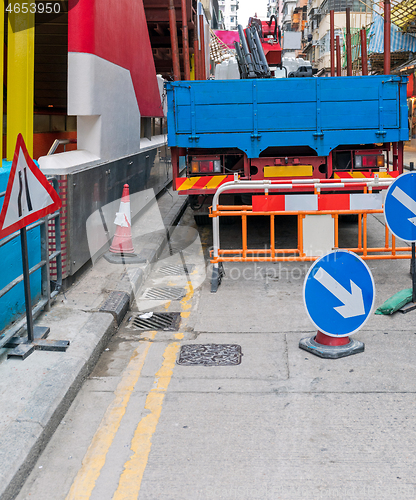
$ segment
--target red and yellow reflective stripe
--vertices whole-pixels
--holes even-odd
[[[201,189],[206,190],[210,189],[215,190],[219,186],[224,183],[228,181],[232,181],[234,179],[233,175],[216,175],[212,176],[198,176],[186,178],[176,178],[176,189],[179,191],[185,191],[195,189]]]
[[[380,178],[395,178],[399,175],[399,171],[381,172],[367,172],[357,171],[355,172],[337,172],[333,175],[335,179],[358,178],[373,178],[376,174]]]

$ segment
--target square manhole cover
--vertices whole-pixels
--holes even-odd
[[[143,331],[148,330],[155,330],[174,331],[178,329],[180,321],[180,312],[164,313],[150,312],[148,313],[140,313],[133,316],[129,321],[127,328],[135,330],[139,330]]]
[[[145,290],[141,298],[143,299],[164,300],[179,300],[183,299],[186,295],[186,290],[181,287],[177,287],[171,286],[173,287],[167,287],[149,288]]]
[[[240,345],[230,344],[195,344],[191,345],[185,345],[181,347],[180,353],[177,362],[180,365],[185,365],[189,366],[193,365],[214,366],[218,366],[237,365],[241,363],[242,354]]]

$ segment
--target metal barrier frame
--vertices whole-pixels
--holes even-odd
[[[411,247],[396,247],[396,237],[391,234],[391,246],[389,236],[390,230],[385,225],[385,247],[373,248],[367,245],[367,215],[384,213],[382,209],[293,211],[253,211],[252,205],[218,205],[219,196],[226,191],[238,190],[257,191],[262,190],[267,194],[269,190],[288,190],[301,185],[302,181],[311,187],[316,195],[323,189],[348,188],[348,184],[354,183],[354,187],[363,187],[364,192],[372,192],[373,187],[384,189],[392,183],[394,179],[352,180],[348,183],[342,182],[323,182],[319,179],[309,180],[299,180],[295,182],[247,181],[240,181],[235,178],[233,182],[224,183],[215,193],[210,211],[210,216],[213,220],[213,249],[211,253],[213,268],[211,291],[216,291],[224,274],[222,262],[263,262],[314,261],[320,256],[307,256],[304,251],[303,242],[303,221],[306,215],[332,215],[334,222],[334,248],[339,248],[338,231],[338,215],[349,214],[358,214],[358,240],[356,248],[347,248],[347,250],[357,253],[365,260],[386,259],[411,259]],[[247,216],[262,215],[270,217],[270,248],[262,249],[247,249]],[[289,249],[275,249],[275,232],[274,221],[276,215],[297,215],[297,248]],[[242,216],[242,248],[225,250],[220,248],[219,221],[220,216]],[[398,253],[407,251],[406,255]]]
[[[51,302],[59,292],[62,286],[61,244],[60,223],[60,209],[56,212],[45,217],[28,226],[27,231],[40,226],[41,252],[41,260],[29,269],[30,275],[41,268],[41,299],[33,306],[32,311],[33,318],[36,318],[44,310],[49,311]],[[22,318],[10,327],[5,329],[0,336],[0,349],[26,325],[26,317],[23,312]],[[56,250],[50,255],[48,233],[49,225],[51,220],[55,230]],[[57,266],[57,279],[55,283],[55,289],[51,293],[50,280],[50,261],[56,260]],[[0,299],[19,283],[23,281],[23,273],[0,290]],[[20,231],[16,231],[0,241],[0,248],[20,235]],[[59,187],[57,178],[47,178],[59,195]],[[1,192],[0,197],[4,197],[7,192]]]

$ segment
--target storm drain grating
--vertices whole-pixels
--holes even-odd
[[[142,298],[146,299],[163,300],[180,300],[186,296],[186,290],[181,287],[161,287],[157,288],[149,288],[143,293]]]
[[[177,265],[167,265],[160,268],[158,272],[165,275],[177,275],[190,274],[193,270],[195,266],[194,264],[187,265],[185,266],[179,264]]]
[[[195,344],[193,345],[186,345],[182,346],[180,352],[177,364],[190,366],[193,365],[216,366],[237,365],[241,363],[242,354],[240,345],[230,344]]]
[[[142,313],[135,316],[130,320],[129,327],[138,330],[165,330],[174,331],[178,329],[180,321],[180,312],[173,312],[171,313]]]

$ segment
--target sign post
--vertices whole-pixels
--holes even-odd
[[[299,347],[323,358],[339,358],[358,353],[364,351],[364,343],[354,340],[350,340],[349,336],[358,331],[368,319],[374,306],[375,296],[375,290],[374,281],[370,270],[364,261],[356,254],[343,250],[335,250],[318,259],[311,267],[305,279],[303,291],[304,304],[309,318],[318,330],[317,336],[300,340]]]
[[[22,254],[23,273],[25,301],[26,311],[27,329],[28,343],[32,343],[34,340],[34,333],[33,324],[32,307],[30,285],[30,279],[28,258],[27,237],[26,227],[22,227],[20,231]]]
[[[24,359],[36,349],[65,351],[70,341],[50,341],[45,339],[49,333],[50,329],[46,327],[34,327],[33,323],[31,293],[30,288],[30,273],[28,255],[26,226],[59,209],[61,205],[61,200],[56,192],[30,157],[21,134],[18,136],[4,201],[0,216],[0,240],[20,229],[22,256],[27,335],[27,341],[20,337],[14,337],[4,346],[8,348],[14,348],[7,357],[16,356]]]
[[[414,165],[412,161],[410,164],[410,172],[401,175],[388,188],[384,205],[384,214],[387,226],[396,237],[410,243],[412,248],[411,259],[412,291],[412,304],[404,307],[400,309],[401,312],[406,313],[416,309],[416,258],[415,254],[416,230],[416,172],[413,171]]]

